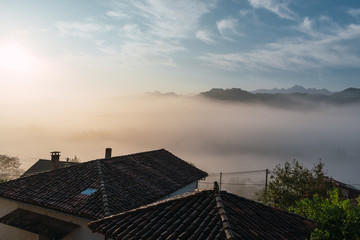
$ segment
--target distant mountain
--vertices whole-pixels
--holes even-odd
[[[256,95],[252,93],[243,90],[239,88],[223,89],[218,88],[214,88],[209,91],[200,93],[200,95],[202,95],[209,98],[221,100],[234,101],[240,101],[245,102],[252,101],[256,100]]]
[[[357,103],[360,102],[360,89],[354,88],[349,88],[342,91],[330,94],[326,89],[325,93],[315,93],[315,90],[310,93],[295,92],[293,93],[252,93],[238,88],[224,89],[217,88],[201,93],[198,95],[208,98],[216,100],[227,101],[232,101],[248,103],[257,103],[275,106],[279,107],[292,108],[290,107],[307,108],[314,107],[318,103],[345,104]],[[304,90],[308,91],[308,89],[303,88],[300,86],[295,86],[290,89]]]
[[[360,102],[360,89],[356,88],[348,88],[340,92],[334,93],[331,97],[332,102],[341,104],[342,103],[347,103]]]
[[[177,94],[173,92],[169,92],[163,93],[159,91],[155,91],[153,92],[149,92],[145,93],[146,95],[151,96],[164,96],[175,97],[179,96]]]
[[[330,95],[333,93],[324,88],[323,89],[307,88],[307,89],[301,86],[297,85],[287,89],[283,88],[279,89],[278,88],[274,88],[270,90],[264,89],[259,89],[251,92],[254,93],[259,93],[276,94],[280,93],[285,94],[299,93],[310,94],[317,94]]]

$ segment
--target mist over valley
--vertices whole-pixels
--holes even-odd
[[[321,158],[329,175],[338,180],[351,184],[359,184],[360,129],[359,125],[360,113],[360,104],[356,102],[351,104],[335,104],[327,102],[313,103],[311,108],[295,106],[286,108],[257,102],[253,103],[237,101],[218,101],[202,96],[186,97],[174,94],[162,94],[158,93],[124,97],[81,100],[48,99],[16,103],[3,104],[1,115],[2,122],[1,129],[2,135],[0,146],[12,155],[18,155],[22,163],[22,168],[26,169],[40,158],[49,159],[50,151],[61,151],[61,158],[78,156],[82,162],[104,157],[104,148],[109,147],[113,148],[113,156],[164,148],[183,159],[210,173],[272,169],[278,164],[297,159],[307,167],[311,167]]]

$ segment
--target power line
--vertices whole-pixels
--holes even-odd
[[[15,153],[15,152],[5,150],[1,149],[0,150],[1,151],[7,153],[13,154],[18,156],[22,156],[22,159],[38,159],[38,158],[31,156],[30,156],[26,154]]]
[[[257,170],[247,171],[231,172],[225,172],[211,173],[207,174],[210,176],[211,175],[219,175],[220,173],[223,174],[228,174],[226,175],[235,174],[242,174],[257,173],[266,173],[266,169],[264,170]]]
[[[264,183],[260,184],[259,182],[259,184],[255,183],[221,183],[224,185],[241,185],[245,186],[247,185],[260,186],[264,186]],[[202,183],[207,184],[213,184],[213,182],[200,182],[202,185]]]

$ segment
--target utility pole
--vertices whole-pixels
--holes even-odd
[[[222,182],[222,172],[220,172],[220,179],[219,184],[220,182],[219,186],[219,190],[221,190]]]
[[[265,201],[267,201],[267,194],[268,180],[268,175],[270,172],[267,168],[266,170],[265,185],[264,193],[265,197]]]

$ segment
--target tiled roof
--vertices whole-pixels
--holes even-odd
[[[331,182],[332,183],[337,187],[342,190],[342,196],[345,198],[350,199],[357,199],[360,195],[360,190],[357,188],[351,185],[335,180],[331,178],[329,178]],[[344,193],[343,191],[344,189],[345,191]],[[345,193],[346,192],[348,193]]]
[[[41,172],[50,171],[51,169],[51,160],[39,159],[35,164],[30,167],[27,171],[23,173],[21,177],[30,176],[28,175],[36,174]],[[74,162],[73,162],[59,161],[59,167],[61,168],[70,166],[78,164],[80,163]]]
[[[357,189],[357,188],[353,186],[339,181],[332,179],[330,179],[332,183],[334,183],[337,187],[353,191],[357,193],[358,194],[360,194],[360,189]]]
[[[90,229],[103,234],[113,239],[230,239],[271,239],[275,240],[282,239],[289,239],[293,240],[306,239],[315,227],[314,223],[300,216],[293,214],[250,200],[225,192],[216,193],[213,191],[197,191],[159,202],[133,210],[88,223]]]
[[[207,176],[206,173],[187,163],[164,149],[146,152],[106,159],[99,159],[75,165],[17,179],[0,184],[0,197],[6,198],[55,210],[90,219],[98,219],[111,214],[115,214],[142,206],[156,201],[191,183]]]

